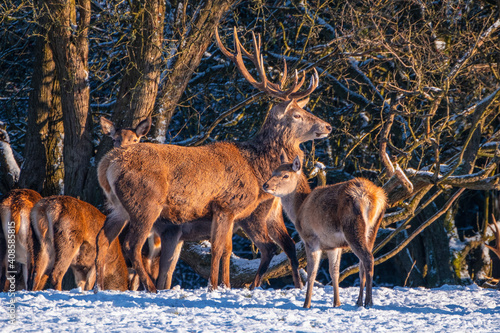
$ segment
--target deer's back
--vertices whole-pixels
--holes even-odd
[[[40,200],[33,209],[32,215],[34,220],[33,224],[38,226],[43,229],[52,229],[55,235],[67,240],[79,240],[91,242],[91,244],[95,244],[95,238],[105,222],[105,216],[95,207],[85,202],[75,198],[67,196],[51,196]]]
[[[115,196],[128,211],[133,207],[146,207],[150,205],[162,205],[162,216],[177,224],[207,216],[214,207],[236,211],[246,215],[246,207],[250,206],[259,196],[260,187],[254,171],[235,145],[228,143],[217,143],[199,147],[187,147],[142,143],[122,149],[115,149],[107,154],[99,166],[99,181],[111,202],[117,202],[111,197]]]
[[[323,248],[348,247],[344,233],[357,233],[364,232],[366,238],[375,226],[380,215],[385,209],[386,196],[384,191],[367,179],[361,178],[357,178],[344,182],[315,188],[306,198],[300,210],[298,227],[301,236],[318,238]],[[364,227],[360,228],[359,223],[363,223]]]

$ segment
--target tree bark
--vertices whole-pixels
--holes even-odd
[[[55,0],[45,3],[49,17],[48,35],[56,67],[56,74],[61,86],[61,100],[64,129],[64,146],[63,150],[65,171],[64,180],[64,193],[76,197],[82,196],[84,187],[87,177],[93,150],[91,131],[91,117],[89,112],[88,55],[88,31],[90,20],[90,0],[78,0],[74,2],[61,0]]]
[[[33,65],[34,69],[31,84],[32,89],[29,96],[28,117],[28,123],[24,153],[24,161],[19,182],[20,187],[33,189],[45,196],[53,195],[62,193],[62,182],[64,175],[64,169],[62,159],[62,146],[63,130],[59,83],[56,78],[54,61],[52,52],[45,38],[47,32],[39,31],[40,36],[36,36]],[[43,17],[39,23],[44,27]]]
[[[198,66],[207,48],[211,44],[215,26],[218,25],[221,18],[237,0],[213,0],[204,2],[201,8],[199,8],[197,16],[189,29],[185,24],[180,23],[185,12],[181,10],[176,11],[176,17],[171,24],[170,30],[177,32],[173,39],[178,41],[171,44],[167,53],[173,56],[167,60],[166,76],[164,80],[160,85],[158,100],[155,106],[155,119],[152,136],[156,142],[162,143],[165,141],[166,133],[178,102],[182,95],[193,73]]]
[[[165,2],[161,0],[137,0],[132,3],[132,15],[135,19],[132,25],[131,41],[127,48],[128,64],[124,75],[121,81],[119,92],[113,112],[112,120],[118,128],[134,127],[142,120],[152,113],[157,94],[161,68],[161,58],[165,17]],[[103,201],[103,193],[95,190],[98,186],[97,175],[97,166],[102,157],[112,148],[112,142],[109,137],[103,136],[95,157],[96,163],[91,169],[85,191],[86,200],[95,205],[101,205]]]

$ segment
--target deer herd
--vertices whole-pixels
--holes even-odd
[[[374,261],[372,253],[375,237],[386,208],[386,196],[383,190],[366,179],[356,178],[343,183],[311,189],[302,170],[303,153],[300,143],[327,137],[333,129],[329,124],[303,109],[320,80],[314,68],[309,87],[300,92],[306,78],[295,73],[293,85],[286,89],[287,69],[285,61],[283,77],[278,84],[268,81],[260,50],[260,36],[253,35],[254,55],[247,51],[240,42],[234,28],[234,54],[224,47],[216,30],[216,41],[223,54],[232,61],[243,76],[252,86],[281,101],[270,110],[258,134],[247,142],[217,142],[197,147],[186,147],[166,144],[138,143],[151,127],[151,117],[146,118],[134,128],[119,129],[110,121],[101,116],[101,131],[113,139],[114,148],[102,158],[98,166],[98,180],[107,200],[107,216],[88,203],[72,197],[59,195],[42,198],[37,192],[27,189],[15,189],[5,195],[0,204],[0,215],[3,235],[0,235],[1,287],[7,289],[7,272],[12,271],[12,245],[15,241],[15,262],[21,275],[19,283],[29,290],[41,290],[48,286],[61,291],[63,277],[71,266],[76,285],[84,290],[136,290],[141,287],[150,292],[171,288],[173,274],[184,241],[211,240],[211,261],[209,291],[219,287],[219,270],[223,286],[230,288],[230,262],[233,232],[241,228],[261,252],[260,264],[250,288],[259,287],[278,246],[286,253],[290,263],[295,287],[302,288],[294,242],[286,230],[282,209],[293,223],[305,245],[308,265],[307,291],[304,307],[310,307],[313,287],[322,251],[327,252],[334,289],[333,306],[340,306],[338,283],[341,249],[349,247],[360,260],[360,290],[357,306],[371,306]],[[249,58],[256,67],[260,81],[253,77],[243,64],[243,56]],[[366,296],[363,304],[363,290],[366,284]]]

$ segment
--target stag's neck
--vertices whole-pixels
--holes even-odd
[[[300,142],[291,136],[291,133],[286,129],[278,131],[279,135],[263,129],[251,140],[237,144],[241,149],[242,153],[247,159],[254,170],[256,175],[260,180],[263,183],[269,179],[273,170],[277,168],[280,164],[280,159],[281,151],[284,150],[288,158],[291,160],[297,156],[302,160],[304,155],[300,147]]]
[[[281,198],[283,208],[285,212],[291,221],[296,225],[297,217],[298,215],[303,203],[307,197],[311,193],[311,189],[307,181],[306,177],[302,174],[299,182],[295,191],[288,195]]]

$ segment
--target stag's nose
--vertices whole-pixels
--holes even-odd
[[[325,128],[328,132],[331,132],[332,130],[332,126],[330,125],[326,125]]]

